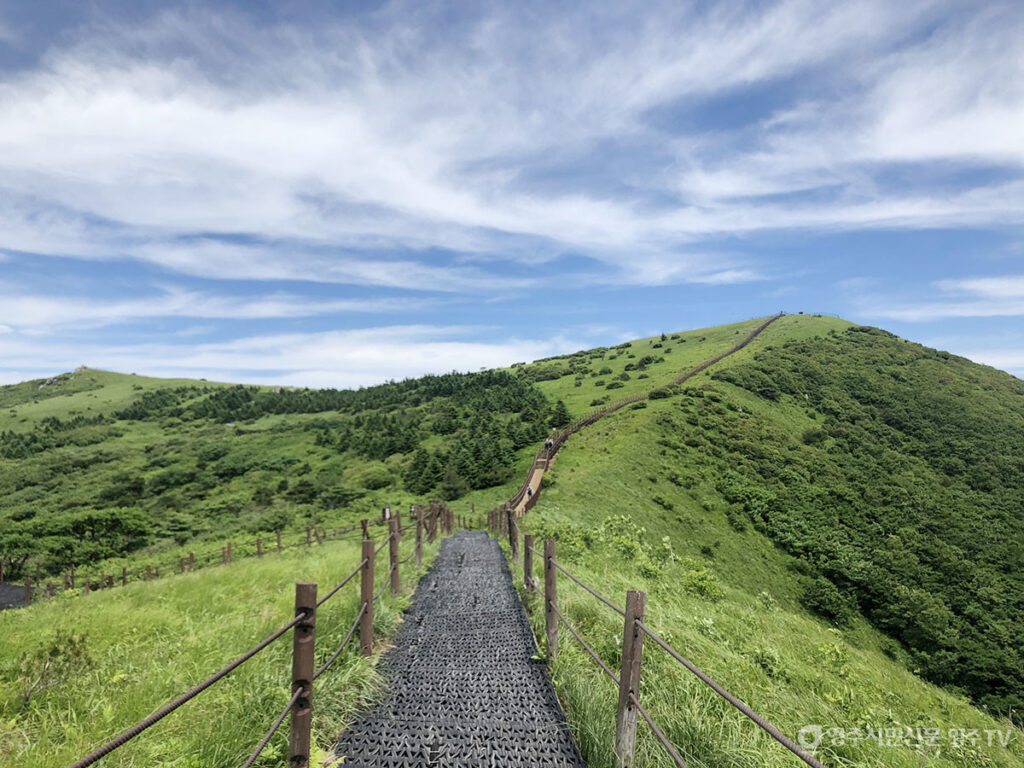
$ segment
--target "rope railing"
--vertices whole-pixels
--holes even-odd
[[[343,587],[357,575],[361,572],[363,568],[367,565],[368,561],[367,559],[363,559],[357,567],[337,585],[321,599],[315,604],[318,609]]]
[[[657,739],[672,758],[679,768],[687,768],[686,764],[683,760],[660,728],[651,717],[644,707],[640,703],[634,693],[630,692],[629,699],[632,704],[647,723]]]
[[[306,618],[306,614],[302,613],[248,651],[167,705],[130,728],[118,736],[75,763],[69,768],[86,768],[140,734],[213,685],[259,653]]]
[[[556,561],[552,563],[556,569],[568,577],[579,586],[623,617],[626,617],[626,612],[608,599],[586,584],[569,572]]]
[[[431,541],[436,530],[451,533],[451,512],[443,505],[436,509],[432,504],[430,514],[424,518],[421,510],[416,521],[399,530],[396,521],[391,523],[392,532],[378,545],[369,538],[363,541],[363,557],[357,566],[320,599],[316,600],[316,584],[311,582],[296,583],[296,614],[295,618],[217,672],[170,703],[73,764],[70,768],[87,768],[143,732],[222,679],[294,628],[296,634],[293,650],[292,681],[294,691],[288,704],[250,755],[242,768],[252,768],[288,715],[292,711],[292,761],[308,762],[311,724],[309,703],[312,684],[334,665],[359,629],[363,655],[373,654],[372,605],[382,595],[390,582],[397,595],[399,588],[398,573],[400,565],[407,563],[413,556],[422,555],[423,537],[417,534],[414,551],[398,562],[398,531],[421,525],[429,532]],[[315,636],[315,618],[317,610],[360,574],[364,574],[360,608],[341,643],[319,668],[313,671],[314,644],[310,642]],[[383,587],[375,596],[368,594],[373,590],[374,559],[388,543],[392,543],[391,566]],[[354,526],[345,531],[323,533],[315,530],[316,542],[335,540],[358,529]],[[311,545],[314,532],[311,526],[305,546]],[[230,560],[229,546],[222,554],[225,563]],[[362,521],[361,527],[365,530],[369,521]]]
[[[559,610],[554,602],[548,600],[548,604],[560,620],[575,638],[584,648],[608,676],[614,681],[616,685],[620,685],[620,679],[603,661]]]
[[[292,698],[282,711],[269,730],[265,735],[247,760],[241,768],[250,768],[260,756],[272,737],[277,733],[283,722],[303,693],[303,689],[299,688],[293,694]]]
[[[343,641],[328,660],[314,674],[312,680],[315,682],[338,658],[351,639],[363,616],[366,612],[368,607],[364,601],[361,606],[350,628]]]
[[[778,742],[788,749],[807,764],[815,768],[826,768],[823,764],[810,755],[768,722],[755,713],[752,709],[720,685],[709,676],[685,658],[655,633],[642,621],[637,621],[637,626],[652,640],[676,660],[682,664],[691,672]]]

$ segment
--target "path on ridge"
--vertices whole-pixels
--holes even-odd
[[[744,348],[760,335],[773,323],[783,317],[785,313],[781,313],[772,316],[755,329],[738,344],[726,351],[712,358],[705,361],[673,381],[672,385],[678,386],[724,359],[734,354]],[[550,456],[544,466],[532,466],[528,475],[527,486],[530,490],[530,496],[539,494],[543,480],[543,476],[554,460],[555,456]],[[524,495],[513,507],[516,516],[522,516],[525,512],[529,497]],[[633,401],[631,398],[608,407],[605,415],[609,415],[625,404]],[[642,395],[643,400],[650,396],[650,391]]]
[[[566,723],[543,661],[536,658],[536,644],[499,544],[484,532],[461,532],[442,542],[440,553],[432,568],[420,581],[393,648],[384,654],[380,665],[389,689],[385,699],[360,716],[342,736],[334,752],[346,768],[564,768],[585,768]]]

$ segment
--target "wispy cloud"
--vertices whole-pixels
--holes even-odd
[[[51,50],[44,67],[0,82],[0,159],[6,203],[0,247],[36,252],[143,259],[187,274],[232,278],[249,269],[254,275],[460,291],[501,290],[504,281],[489,266],[437,268],[426,254],[437,248],[516,261],[573,252],[609,267],[608,280],[627,266],[640,282],[686,281],[693,268],[668,274],[661,264],[674,259],[707,273],[721,269],[699,244],[708,237],[776,230],[1005,224],[1020,221],[1024,184],[1013,181],[935,192],[886,183],[879,165],[939,161],[1024,166],[1024,139],[1014,127],[1024,122],[1024,63],[1012,52],[1024,26],[1010,3],[975,12],[954,2],[885,3],[875,0],[829,5],[790,0],[767,6],[678,4],[565,9],[540,23],[511,6],[477,11],[449,32],[430,8],[394,3],[364,25],[259,28],[243,17],[167,12],[142,29],[94,28],[75,45]],[[799,76],[829,78],[838,97],[801,93],[752,124],[714,132],[663,128],[651,121],[652,110],[694,103]],[[274,241],[274,253],[207,243],[182,248],[167,235],[238,234]],[[629,189],[605,192],[602,183],[624,179],[597,149],[614,141],[642,172],[628,174]],[[545,188],[535,182],[583,150],[588,179]],[[388,261],[351,252],[373,247],[408,254]],[[828,200],[801,194],[833,189]]]
[[[430,302],[391,299],[358,299],[311,301],[301,297],[279,294],[251,297],[220,296],[176,289],[170,289],[148,297],[128,300],[105,300],[84,298],[29,295],[0,295],[0,320],[6,328],[35,333],[89,329],[154,318],[193,318],[245,320],[295,318],[346,313],[384,313],[408,308],[411,302],[421,307],[428,306]]]
[[[310,386],[353,387],[430,373],[498,367],[579,348],[585,343],[568,337],[540,340],[510,338],[490,343],[469,340],[479,334],[480,328],[424,326],[379,327],[357,330],[259,336],[185,346],[167,344],[123,345],[74,344],[40,345],[25,339],[0,336],[0,356],[9,374],[0,369],[0,380],[34,371],[37,375],[51,375],[79,362],[95,367],[160,376],[206,377],[211,379]]]
[[[1009,275],[1002,277],[957,279],[938,281],[934,286],[948,298],[936,301],[884,303],[875,298],[861,301],[861,311],[868,316],[913,322],[925,322],[953,318],[974,318],[1024,316],[1024,275]]]

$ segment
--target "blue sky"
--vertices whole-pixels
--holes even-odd
[[[1024,375],[1024,7],[1019,2],[537,3],[480,4],[279,2],[161,3],[144,0],[0,0],[0,382],[13,382],[85,365],[155,375],[318,386],[354,386],[429,372],[495,366],[651,334],[723,323],[783,311],[829,312]]]

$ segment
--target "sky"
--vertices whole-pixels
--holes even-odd
[[[428,373],[493,367],[654,334],[715,325],[786,311],[837,315],[1024,375],[1024,3],[903,0],[742,2],[337,2],[250,0],[170,4],[148,0],[0,0],[0,384],[55,374],[81,365],[142,374],[305,386],[353,387]]]

